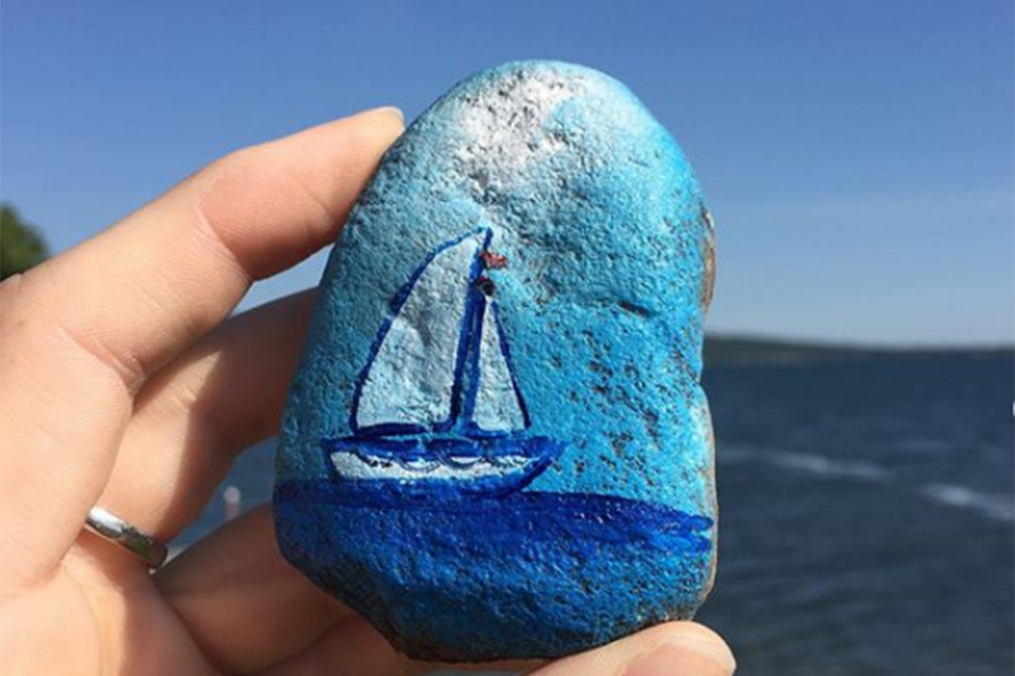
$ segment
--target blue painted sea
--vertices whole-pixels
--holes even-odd
[[[1011,355],[890,355],[838,362],[712,367],[705,374],[718,437],[721,541],[717,587],[698,617],[723,633],[735,648],[743,675],[857,676],[880,674],[934,676],[1010,676],[1015,670],[1015,460],[1013,415],[1015,360]],[[242,488],[246,508],[270,499],[274,445],[258,446],[240,460],[227,481]],[[178,543],[188,544],[221,522],[221,505],[215,502]]]

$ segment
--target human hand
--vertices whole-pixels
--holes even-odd
[[[269,507],[257,509],[221,528],[153,574],[132,554],[81,529],[90,508],[97,503],[165,543],[197,517],[239,452],[277,431],[289,379],[298,359],[313,293],[298,294],[227,320],[252,282],[290,267],[333,240],[348,211],[385,149],[403,131],[400,113],[381,108],[235,153],[219,160],[105,232],[0,287],[0,427],[4,430],[0,455],[0,606],[3,612],[0,661],[8,674],[354,674],[364,676],[426,672],[434,666],[408,662],[358,616],[316,588],[281,558],[276,546]],[[726,645],[712,632],[692,623],[671,623],[540,668],[540,676],[688,674],[706,676],[731,673],[733,662]]]

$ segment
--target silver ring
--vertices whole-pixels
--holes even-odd
[[[167,557],[168,551],[166,545],[155,538],[100,507],[96,506],[90,510],[85,522],[86,528],[104,540],[111,542],[130,552],[145,562],[152,569],[156,569],[162,565]]]

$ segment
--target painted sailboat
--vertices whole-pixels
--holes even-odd
[[[506,267],[506,259],[490,250],[493,231],[482,227],[446,243],[431,252],[392,299],[389,314],[376,335],[366,364],[359,376],[352,399],[349,436],[321,440],[327,463],[343,486],[399,492],[505,494],[523,488],[548,467],[565,446],[552,438],[528,434],[531,423],[522,392],[511,368],[510,352],[501,319],[492,272]]]

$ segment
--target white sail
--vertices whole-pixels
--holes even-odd
[[[488,432],[507,432],[519,431],[525,428],[525,420],[501,342],[494,301],[490,300],[486,303],[482,326],[477,373],[478,382],[471,419],[478,429]]]
[[[483,241],[484,233],[477,233],[437,253],[421,272],[383,338],[360,390],[355,423],[360,428],[386,424],[401,424],[428,427],[447,421],[450,417],[458,348],[469,290],[470,273]]]

